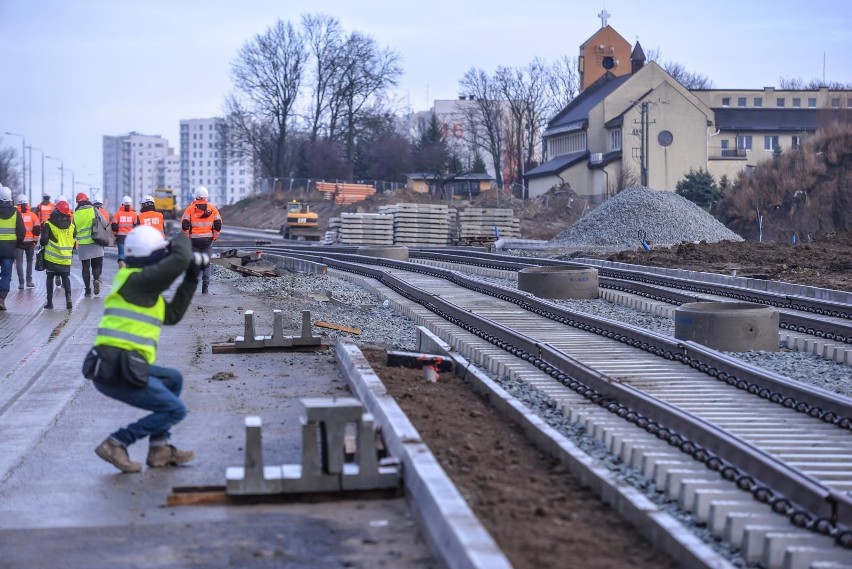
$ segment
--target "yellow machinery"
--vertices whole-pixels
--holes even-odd
[[[319,241],[322,236],[322,232],[319,227],[318,215],[310,210],[310,205],[293,200],[286,205],[287,213],[287,219],[285,224],[281,228],[281,234],[286,239],[306,240],[313,241]]]
[[[162,213],[165,219],[177,219],[177,205],[175,191],[169,188],[158,188],[154,190],[154,199],[156,211]]]

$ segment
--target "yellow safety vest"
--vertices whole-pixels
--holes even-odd
[[[117,273],[111,290],[104,302],[104,314],[99,324],[98,333],[94,346],[105,345],[139,352],[149,364],[155,363],[160,333],[165,317],[165,302],[161,294],[153,307],[144,307],[127,302],[119,292],[131,274],[142,270],[138,268],[122,268]]]
[[[91,205],[77,210],[75,213],[75,218],[74,222],[78,230],[77,237],[78,243],[82,245],[95,243],[91,237],[93,223],[95,214],[95,210]]]
[[[16,229],[17,212],[8,219],[0,219],[0,241],[17,241]]]
[[[51,235],[56,238],[56,242],[52,238],[48,240],[44,250],[44,259],[56,265],[71,265],[74,246],[75,225],[72,222],[67,229],[61,229],[50,223],[50,221],[45,224],[50,226]]]

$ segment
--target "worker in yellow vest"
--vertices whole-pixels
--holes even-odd
[[[170,430],[186,416],[187,409],[180,397],[183,385],[183,377],[179,370],[156,365],[161,326],[177,324],[186,312],[198,284],[200,271],[209,263],[209,257],[192,252],[190,240],[180,233],[168,243],[159,232],[150,226],[140,225],[128,232],[124,245],[126,267],[120,268],[113,281],[111,290],[104,302],[104,312],[94,344],[83,364],[83,375],[94,382],[95,388],[106,396],[152,413],[129,425],[114,432],[95,449],[96,455],[128,474],[141,471],[142,465],[131,460],[127,448],[141,438],[149,437],[149,448],[146,462],[149,467],[175,466],[194,460],[193,451],[181,450],[170,444]],[[181,274],[185,274],[171,301],[166,301],[162,295]]]
[[[10,289],[13,264],[16,257],[16,249],[23,241],[25,234],[24,222],[19,211],[14,206],[11,189],[0,184],[0,310],[6,310],[6,298]]]
[[[54,280],[59,279],[64,290],[67,310],[72,308],[70,278],[72,257],[76,238],[76,228],[71,220],[71,210],[67,201],[58,201],[49,219],[42,226],[40,242],[44,250],[44,263],[47,279],[46,285],[47,295],[47,302],[44,309],[54,309],[53,301]]]

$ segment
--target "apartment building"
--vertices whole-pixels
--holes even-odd
[[[125,135],[113,136],[103,136],[103,197],[105,206],[111,212],[117,209],[124,196],[130,196],[134,204],[137,209],[143,196],[151,193],[162,184],[160,161],[174,154],[166,139],[159,135],[147,135],[136,132],[131,132]]]

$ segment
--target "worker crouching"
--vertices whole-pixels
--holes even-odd
[[[141,438],[149,437],[149,450],[146,463],[150,467],[176,466],[195,459],[192,451],[180,450],[170,444],[170,429],[186,417],[187,409],[180,397],[183,385],[183,375],[176,369],[155,365],[161,326],[178,324],[186,312],[198,284],[200,271],[209,263],[209,257],[192,253],[190,240],[182,234],[167,242],[157,230],[149,226],[137,226],[128,233],[124,245],[126,267],[121,268],[115,276],[111,290],[104,302],[104,314],[99,324],[97,337],[83,364],[83,375],[94,382],[95,388],[106,396],[152,413],[110,435],[94,450],[98,456],[124,472],[140,472],[141,464],[131,461],[127,448]],[[171,301],[166,301],[162,295],[181,274],[185,275]]]

